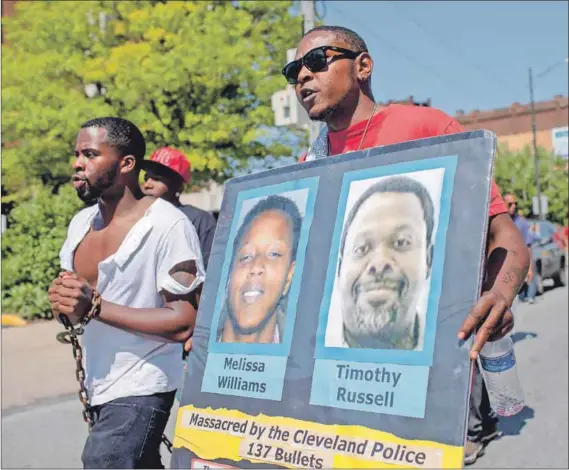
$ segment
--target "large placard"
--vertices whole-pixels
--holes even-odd
[[[174,441],[172,468],[372,468],[385,467],[454,468],[462,466],[471,370],[468,342],[457,341],[457,330],[480,293],[488,218],[491,174],[495,150],[495,135],[484,130],[376,148],[236,178],[227,182],[182,391]]]

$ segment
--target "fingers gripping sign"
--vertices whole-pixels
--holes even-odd
[[[520,289],[527,275],[530,264],[530,257],[521,234],[508,214],[499,214],[491,219],[488,237],[488,257],[486,267],[485,291],[471,311],[459,330],[458,338],[465,341],[476,329],[476,335],[473,342],[470,355],[471,359],[475,359],[487,341],[493,341],[501,338],[511,331],[514,325],[514,318],[510,308]]]

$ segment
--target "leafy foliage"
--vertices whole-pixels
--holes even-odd
[[[14,312],[26,317],[48,317],[50,313],[47,291],[51,282],[59,274],[59,252],[66,236],[67,228],[72,217],[83,205],[71,187],[65,187],[55,196],[48,188],[40,188],[32,199],[19,205],[9,214],[9,229],[2,234],[2,306],[4,312]]]
[[[292,1],[109,1],[73,2],[17,2],[15,17],[4,18],[7,47],[3,47],[3,181],[9,193],[21,192],[35,181],[57,185],[67,180],[74,138],[81,123],[94,116],[117,115],[131,120],[139,126],[147,138],[149,153],[159,146],[171,145],[184,151],[192,163],[195,183],[213,178],[220,181],[231,175],[235,167],[244,167],[249,158],[281,157],[291,155],[290,147],[279,143],[280,139],[263,139],[263,134],[273,123],[270,95],[285,85],[280,70],[285,60],[285,50],[294,45],[301,35],[301,18],[290,13]],[[98,92],[91,100],[86,96],[85,84]]]
[[[523,210],[526,215],[532,215],[532,198],[536,195],[535,180],[535,170],[533,152],[529,146],[518,152],[513,152],[505,147],[500,147],[496,158],[494,177],[503,194],[509,192],[514,193],[518,199],[518,207]],[[567,219],[569,192],[568,181],[567,161],[553,155],[544,149],[539,148],[538,153],[540,180],[542,193],[548,197],[548,219],[564,225]]]
[[[280,73],[287,48],[293,47],[301,36],[302,19],[294,13],[293,1],[117,1],[61,1],[17,2],[14,17],[2,18],[4,29],[2,88],[2,203],[15,204],[9,220],[10,228],[2,235],[2,289],[3,309],[28,317],[50,315],[46,289],[59,270],[58,256],[70,218],[82,205],[70,187],[62,187],[69,179],[73,145],[79,126],[92,117],[115,115],[131,120],[142,130],[146,138],[148,155],[157,147],[168,145],[179,148],[189,157],[194,171],[192,183],[198,187],[213,179],[219,181],[250,168],[250,160],[274,162],[291,155],[291,142],[306,139],[304,133],[272,128],[271,94],[286,85]]]

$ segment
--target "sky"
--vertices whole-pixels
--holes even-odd
[[[552,99],[556,95],[568,95],[568,65],[565,61],[569,54],[568,1],[343,1],[317,0],[316,9],[326,25],[340,25],[354,30],[360,34],[366,42],[375,62],[372,84],[375,99],[379,102],[405,99],[412,95],[417,102],[431,99],[431,105],[453,115],[458,111],[489,110],[508,106],[515,102],[529,103],[528,68],[532,66],[534,77],[534,92],[536,101]],[[538,78],[538,75],[549,69],[548,73]]]

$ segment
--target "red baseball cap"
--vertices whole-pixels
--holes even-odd
[[[184,154],[178,150],[170,147],[164,147],[156,150],[151,156],[149,160],[146,160],[144,166],[150,169],[153,164],[158,164],[166,167],[180,175],[185,183],[189,182],[191,178],[191,167],[190,163]],[[150,161],[153,163],[149,165]]]

